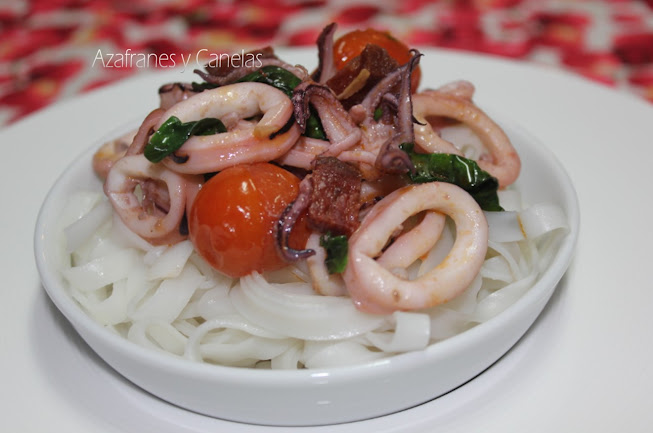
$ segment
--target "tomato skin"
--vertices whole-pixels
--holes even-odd
[[[349,61],[360,54],[367,44],[375,44],[385,49],[391,57],[395,59],[400,65],[406,64],[412,56],[409,47],[397,39],[389,33],[373,29],[368,29],[364,30],[355,30],[344,35],[337,39],[334,43],[334,59],[336,67],[339,71]],[[420,82],[421,76],[421,71],[418,65],[412,72],[411,81],[412,92],[416,92]]]
[[[276,225],[281,214],[287,206],[297,197],[299,189],[299,179],[289,172],[275,165],[266,163],[240,165],[223,170],[204,184],[193,203],[188,220],[190,238],[199,254],[213,267],[223,273],[232,277],[244,276],[255,270],[259,272],[279,269],[287,265],[278,255],[276,247]],[[300,249],[305,247],[309,232],[303,217],[295,226],[290,238],[290,246]]]

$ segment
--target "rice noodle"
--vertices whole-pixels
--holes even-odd
[[[359,312],[347,296],[323,296],[314,292],[306,264],[293,265],[279,271],[263,274],[253,273],[239,279],[231,279],[214,270],[195,253],[189,240],[170,246],[153,247],[124,228],[120,220],[105,212],[106,200],[101,194],[81,192],[72,196],[61,218],[61,255],[61,273],[71,295],[95,321],[138,345],[194,361],[232,366],[282,369],[319,368],[368,362],[408,351],[419,350],[460,333],[499,314],[511,305],[536,282],[541,271],[548,265],[567,229],[566,218],[558,205],[538,204],[521,210],[521,198],[515,190],[501,192],[512,211],[492,214],[488,219],[491,234],[487,256],[479,274],[462,295],[446,303],[426,310],[378,315]],[[448,220],[440,239],[431,250],[404,271],[407,277],[416,278],[439,264],[453,245],[455,230]]]

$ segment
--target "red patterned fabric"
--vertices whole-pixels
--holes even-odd
[[[171,58],[180,59],[181,54],[218,53],[269,45],[304,46],[313,44],[322,27],[335,20],[341,34],[353,29],[371,27],[390,31],[413,47],[443,47],[478,52],[554,65],[573,71],[590,79],[634,93],[653,102],[653,0],[617,0],[595,1],[571,0],[453,0],[445,1],[407,0],[401,1],[251,0],[223,3],[204,0],[135,1],[36,0],[0,4],[0,127],[59,100],[102,86],[143,70],[146,66],[126,63],[101,66],[97,54],[139,53],[156,55],[157,62],[147,67],[169,67]]]

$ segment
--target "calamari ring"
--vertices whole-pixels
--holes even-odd
[[[441,86],[436,89],[426,89],[420,93],[438,92],[448,94],[465,99],[471,101],[474,95],[475,91],[475,86],[470,82],[466,80],[457,80],[445,84]]]
[[[467,125],[479,138],[489,153],[481,156],[477,161],[480,167],[498,179],[501,188],[508,186],[516,180],[521,168],[521,163],[518,155],[504,131],[478,107],[468,99],[457,94],[430,90],[412,96],[414,118],[427,125],[414,125],[416,142],[419,146],[432,153],[451,153],[460,154],[460,152],[454,145],[439,137],[425,121],[428,116],[441,116],[457,120]]]
[[[92,160],[92,166],[95,173],[103,180],[105,180],[112,166],[126,154],[136,132],[137,131],[131,131],[116,139],[104,143],[95,153]]]
[[[239,128],[223,133],[205,136],[191,136],[175,154],[176,158],[166,158],[161,162],[172,170],[180,173],[199,174],[218,171],[234,165],[274,160],[288,151],[295,143],[301,134],[298,127],[292,120],[294,106],[291,101],[282,91],[263,83],[247,82],[228,85],[204,91],[179,102],[166,111],[157,126],[157,130],[169,117],[175,116],[182,122],[196,121],[205,118],[221,118],[235,113],[241,120],[264,114],[257,124],[251,128]]]
[[[104,185],[104,190],[115,211],[129,229],[153,245],[175,244],[188,236],[180,231],[180,225],[185,213],[192,203],[200,187],[202,180],[201,176],[181,175],[170,170],[159,164],[154,164],[147,160],[143,154],[125,156],[114,164],[110,170]],[[154,187],[159,190],[158,194],[165,199],[167,210],[155,205],[149,212],[143,208],[143,204],[134,193],[137,184],[143,186],[148,182],[155,182]],[[163,190],[159,182],[164,183],[167,190]]]
[[[132,141],[126,153],[128,155],[142,154],[146,146],[153,131],[159,127],[157,125],[161,123],[161,118],[165,112],[162,108],[158,108],[149,113],[143,121]]]
[[[430,211],[425,213],[421,222],[414,227],[409,231],[399,236],[383,253],[376,261],[387,269],[400,268],[406,268],[415,261],[429,252],[435,243],[439,240],[445,225],[445,219],[444,215],[438,212]]]
[[[367,312],[384,314],[399,310],[413,310],[427,308],[446,302],[463,292],[475,278],[485,259],[488,241],[488,226],[483,212],[473,198],[461,188],[450,183],[433,182],[423,184],[406,186],[395,191],[380,201],[364,219],[358,229],[349,240],[348,264],[343,276],[348,292],[358,309]],[[448,255],[439,265],[415,280],[408,280],[398,277],[375,260],[397,227],[409,217],[425,210],[434,210],[450,216],[456,225],[456,240]]]

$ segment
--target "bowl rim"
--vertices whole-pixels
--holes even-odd
[[[66,182],[81,162],[87,160],[106,136],[116,137],[115,131],[126,131],[127,124],[102,137],[81,153],[62,171],[48,192],[39,210],[35,227],[33,242],[35,260],[42,284],[51,300],[80,334],[76,326],[81,326],[96,338],[105,341],[111,350],[120,351],[130,358],[145,364],[156,364],[161,368],[187,376],[215,382],[238,383],[253,381],[260,386],[276,386],[295,387],[302,386],[311,378],[328,376],[333,381],[355,379],[359,380],[384,374],[390,369],[397,371],[424,363],[432,363],[466,347],[477,345],[486,337],[513,320],[529,305],[550,297],[571,263],[578,239],[580,228],[580,212],[578,195],[569,175],[554,153],[537,138],[508,118],[493,113],[493,117],[509,135],[516,134],[528,141],[530,150],[536,154],[538,160],[548,160],[548,166],[555,172],[551,174],[562,186],[562,206],[566,211],[569,228],[567,235],[562,239],[554,258],[549,265],[539,276],[535,284],[501,313],[463,332],[432,344],[422,350],[399,354],[366,363],[334,367],[291,370],[272,370],[226,366],[193,361],[167,353],[145,348],[107,330],[88,316],[67,292],[55,276],[56,270],[51,269],[47,254],[46,237],[50,224],[51,211],[56,205],[55,200],[67,186]]]

